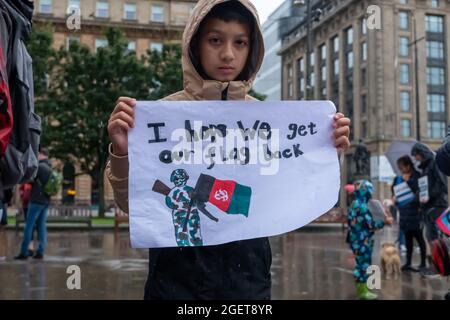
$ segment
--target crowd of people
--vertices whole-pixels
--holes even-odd
[[[401,251],[406,251],[405,261],[401,268],[402,272],[420,272],[423,277],[434,274],[431,251],[437,239],[448,237],[448,232],[441,231],[436,221],[448,210],[448,187],[446,175],[450,175],[450,126],[448,137],[436,154],[425,144],[418,142],[412,147],[410,154],[406,154],[397,159],[396,163],[400,174],[394,178],[392,185],[392,199],[384,200],[386,212],[384,219],[374,219],[373,214],[369,209],[368,203],[372,199],[374,192],[373,184],[368,180],[356,181],[352,191],[354,199],[350,206],[348,214],[348,224],[349,230],[347,240],[355,258],[355,265],[354,276],[356,281],[357,293],[358,298],[366,300],[376,299],[377,295],[369,291],[367,284],[368,275],[366,270],[372,263],[372,254],[374,243],[373,234],[387,225],[391,225],[394,221],[393,217],[398,217],[398,230],[397,245]],[[417,242],[420,254],[420,262],[417,266],[413,266],[414,239]]]

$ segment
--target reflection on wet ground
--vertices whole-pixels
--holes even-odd
[[[18,251],[22,234],[9,230],[1,241],[6,241],[7,253],[7,260],[0,263],[0,299],[143,299],[143,289],[147,274],[148,256],[147,250],[136,250],[130,248],[128,233],[124,232],[115,235],[112,231],[50,231],[46,255],[44,261],[15,261],[11,259]],[[272,268],[273,279],[272,292],[273,299],[355,299],[355,292],[352,274],[352,255],[345,242],[345,233],[340,229],[320,228],[305,228],[303,230],[272,238],[273,263]],[[403,273],[398,280],[383,278],[379,292],[380,299],[442,299],[450,286],[448,282],[440,277],[422,278],[418,273]],[[81,270],[81,290],[68,290],[66,283],[68,276],[66,270],[69,265],[78,265]],[[377,234],[373,264],[379,264],[380,244],[387,241],[392,242],[395,238],[395,229],[389,228]],[[415,253],[415,261],[417,265],[418,253]]]

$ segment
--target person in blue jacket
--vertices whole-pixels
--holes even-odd
[[[394,182],[394,187],[403,187],[397,190],[397,193],[395,197],[396,204],[399,209],[400,215],[400,227],[403,231],[405,235],[407,251],[407,259],[406,264],[402,266],[402,271],[418,271],[426,268],[426,244],[423,235],[423,222],[420,213],[419,191],[418,180],[420,176],[419,172],[417,172],[411,159],[407,154],[397,160],[397,165],[402,175],[397,177]],[[414,238],[420,246],[421,264],[416,268],[412,267],[412,259]]]

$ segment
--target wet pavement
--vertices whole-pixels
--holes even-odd
[[[22,234],[9,229],[0,239],[0,246],[6,244],[7,259],[0,262],[0,299],[142,299],[144,285],[147,275],[148,251],[131,249],[128,233],[123,231],[117,234],[112,231],[77,231],[73,230],[61,231],[50,231],[48,235],[48,244],[45,258],[42,262],[31,259],[24,261],[16,261],[11,258],[18,253]],[[273,299],[356,299],[352,271],[352,255],[345,242],[345,232],[339,228],[315,228],[304,229],[271,239],[273,255],[272,273],[273,277],[272,293]],[[382,299],[442,299],[450,287],[450,283],[438,276],[423,278],[417,273],[402,273],[399,279],[382,279],[381,290],[375,290]],[[69,265],[78,265],[81,270],[81,290],[68,290],[66,282],[69,275],[66,271]],[[395,229],[388,228],[377,234],[373,264],[379,264],[380,243],[395,240]],[[414,253],[414,261],[417,266],[419,253]]]

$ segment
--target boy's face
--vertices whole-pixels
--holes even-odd
[[[200,47],[199,45],[200,62],[207,76],[212,79],[223,82],[233,81],[238,77],[243,70],[246,64],[250,49],[250,32],[247,25],[234,21],[227,22],[217,19],[209,19],[203,28],[200,37]]]

